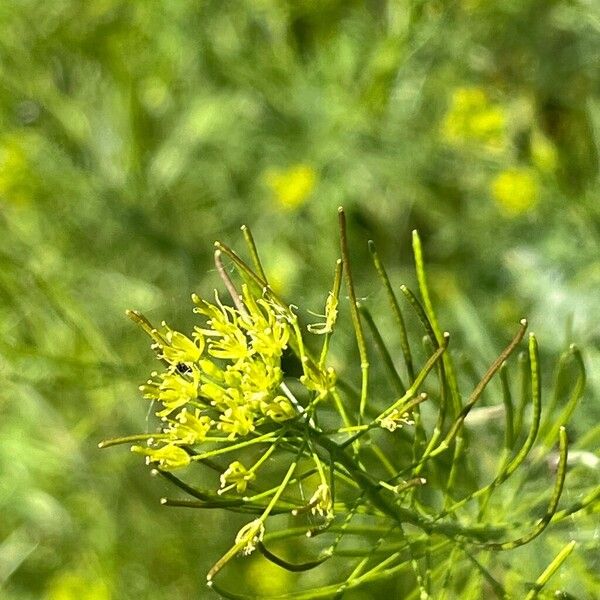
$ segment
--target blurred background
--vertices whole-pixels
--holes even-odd
[[[600,136],[600,5],[592,0],[406,1],[379,0],[129,1],[22,0],[0,3],[0,596],[13,600],[205,599],[204,573],[228,546],[240,525],[228,515],[159,507],[158,499],[169,492],[126,447],[98,451],[100,439],[145,429],[148,407],[136,388],[156,365],[146,339],[123,315],[126,308],[139,308],[153,321],[165,320],[185,332],[193,322],[189,297],[193,290],[208,296],[218,283],[212,264],[212,242],[217,238],[243,250],[239,225],[250,225],[274,285],[291,303],[320,312],[337,258],[337,205],[347,207],[358,295],[376,303],[383,297],[370,263],[365,241],[375,239],[394,282],[414,285],[409,235],[413,227],[421,231],[433,290],[443,327],[455,333],[453,341],[482,370],[512,335],[518,318],[527,315],[548,360],[574,341],[583,348],[589,372],[588,392],[575,418],[575,436],[599,422],[600,412],[600,219],[598,160]],[[247,592],[262,595],[282,573],[248,562]]]

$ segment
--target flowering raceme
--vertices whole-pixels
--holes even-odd
[[[282,382],[281,357],[290,337],[290,326],[285,310],[262,298],[254,299],[247,287],[243,285],[242,299],[237,308],[224,306],[217,295],[214,305],[193,294],[194,311],[207,319],[204,327],[194,327],[192,339],[162,323],[162,329],[156,329],[139,313],[130,311],[129,315],[144,327],[153,340],[152,347],[166,366],[166,371],[154,374],[140,389],[146,398],[158,404],[157,416],[161,418],[164,424],[161,434],[148,437],[149,447],[133,446],[132,451],[146,455],[148,463],[157,463],[161,469],[170,470],[185,467],[194,459],[180,447],[200,444],[208,435],[219,436],[226,434],[228,440],[243,437],[254,431],[259,423],[269,420],[280,423],[297,415],[289,399],[277,391]],[[231,466],[225,479],[231,479]]]

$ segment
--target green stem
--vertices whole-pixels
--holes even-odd
[[[514,413],[512,397],[508,377],[508,368],[506,362],[504,362],[501,367],[499,373],[502,389],[502,394],[505,411],[505,426],[504,447],[506,451],[512,450],[514,443]]]
[[[241,225],[241,231],[242,231],[252,259],[254,267],[258,274],[268,285],[268,281],[257,251],[253,236],[250,229],[245,225]]]
[[[423,300],[426,312],[435,334],[438,344],[442,344],[442,332],[439,326],[433,307],[427,283],[427,279],[424,264],[421,241],[419,236],[417,230],[413,230],[413,249],[415,261],[416,272],[419,285],[419,289]],[[449,354],[443,357],[444,364],[448,379],[455,415],[458,415],[461,407],[461,399],[453,362]]]
[[[270,432],[258,437],[222,448],[193,455],[191,459],[195,461],[203,461],[204,459],[227,453],[260,443],[269,443],[275,440],[274,433]]]
[[[396,369],[390,354],[378,328],[369,310],[364,305],[360,305],[359,310],[370,330],[377,348],[396,394],[403,395],[406,391],[406,387],[402,381],[401,377]],[[411,380],[415,378],[411,375]]]
[[[368,379],[369,365],[364,334],[360,317],[358,310],[358,305],[350,265],[350,260],[347,241],[345,211],[340,206],[338,210],[339,220],[340,242],[345,279],[350,301],[350,307],[351,317],[355,333],[360,357],[361,379],[361,392],[359,408],[359,419],[361,423],[364,417],[368,391]]]
[[[547,447],[553,444],[557,436],[560,426],[566,424],[577,406],[585,391],[586,379],[586,372],[581,353],[575,345],[571,345],[569,352],[569,357],[573,357],[578,368],[579,372],[575,386],[566,404],[558,417],[551,421],[547,418],[546,428],[547,432],[543,437],[543,444]],[[556,387],[558,392],[559,383],[557,380]]]
[[[539,593],[550,579],[558,570],[573,551],[576,544],[576,541],[571,541],[564,547],[561,550],[540,576],[536,580],[534,586],[530,591],[525,598],[525,600],[533,600],[538,597]]]
[[[117,445],[146,440],[153,439],[169,439],[171,436],[168,434],[164,434],[158,433],[152,434],[136,434],[102,441],[98,444],[98,448],[102,449]]]
[[[492,364],[472,393],[468,400],[441,444],[436,449],[431,452],[430,456],[433,457],[446,450],[457,435],[463,424],[465,419],[469,413],[481,396],[487,385],[500,368],[507,358],[511,355],[522,339],[527,326],[527,321],[522,318],[519,330],[511,342],[500,355]]]
[[[409,381],[413,382],[415,376],[412,355],[410,347],[405,322],[396,296],[392,288],[389,278],[376,250],[374,242],[370,239],[368,246],[372,256],[374,264],[386,291],[390,305],[400,331],[400,343],[409,378]]]
[[[539,367],[539,357],[537,341],[533,333],[531,333],[529,339],[529,355],[531,382],[532,406],[532,412],[530,428],[528,435],[521,449],[507,467],[505,473],[503,480],[511,474],[520,466],[527,456],[533,445],[537,436],[540,422],[541,412],[541,389]]]

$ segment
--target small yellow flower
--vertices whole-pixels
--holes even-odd
[[[177,331],[171,330],[164,321],[162,324],[167,331],[164,337],[167,343],[161,348],[164,359],[171,364],[176,365],[180,363],[188,365],[197,362],[201,357],[204,347],[204,337],[196,331],[195,341],[193,341],[183,334]]]
[[[383,418],[380,422],[380,426],[388,431],[393,432],[397,429],[401,428],[405,425],[411,425],[415,422],[403,415],[406,413],[402,413],[395,408],[390,414]]]
[[[151,379],[144,385],[140,386],[140,390],[144,393],[144,397],[153,400],[158,400],[165,408],[155,414],[160,417],[165,417],[175,410],[184,406],[190,401],[198,399],[198,389],[200,382],[200,373],[196,365],[191,365],[186,373],[181,373],[176,370],[168,371],[159,375],[154,372],[153,376],[157,377],[159,381]]]
[[[157,463],[160,468],[166,471],[187,467],[191,461],[190,457],[186,451],[179,447],[173,444],[167,444],[160,448],[148,448],[141,446],[132,446],[130,451],[140,454],[145,455],[147,464],[153,463]]]
[[[238,461],[234,461],[229,466],[222,474],[220,477],[220,488],[217,493],[222,494],[234,488],[235,488],[238,493],[242,493],[246,490],[248,483],[255,479],[255,474],[252,472],[247,470],[242,463]]]
[[[273,319],[270,323],[265,323],[265,327],[258,327],[247,330],[252,339],[251,344],[252,350],[264,356],[280,356],[283,350],[287,347],[287,343],[289,338],[289,328],[287,323]]]
[[[246,405],[240,405],[228,408],[221,414],[217,427],[222,431],[229,434],[228,439],[234,439],[237,435],[242,437],[255,430],[254,414],[250,407]]]
[[[240,317],[233,308],[222,305],[216,295],[217,306],[208,303],[196,295],[192,296],[195,305],[194,312],[208,317],[207,324],[210,328],[195,328],[195,335],[203,335],[209,338],[208,347],[208,353],[213,357],[226,360],[245,360],[251,353],[247,339],[238,322]]]
[[[193,414],[185,408],[177,414],[176,420],[164,431],[172,436],[171,443],[190,445],[196,444],[204,440],[210,429],[213,424],[212,419],[206,415],[201,415],[197,409]]]
[[[279,386],[283,379],[283,373],[277,362],[266,359],[262,360],[253,360],[239,365],[239,371],[242,376],[239,385],[246,403],[249,403],[257,407],[259,403],[272,397],[275,389]]]
[[[540,191],[538,180],[535,174],[531,169],[523,168],[510,168],[500,173],[491,183],[491,191],[494,199],[502,211],[508,216],[517,216],[534,208],[538,204]]]
[[[268,186],[272,191],[275,199],[284,209],[295,209],[306,201],[310,196],[315,188],[317,176],[315,171],[311,166],[304,164],[298,164],[285,169],[271,169],[266,172],[265,176],[265,180]]]
[[[278,396],[269,401],[263,401],[261,404],[261,410],[264,415],[276,422],[282,422],[294,418],[298,414],[287,397],[282,396]]]

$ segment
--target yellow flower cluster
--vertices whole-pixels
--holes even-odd
[[[446,141],[454,145],[478,144],[483,145],[489,149],[500,150],[506,145],[506,117],[505,110],[500,106],[491,102],[483,88],[477,87],[469,88],[459,88],[454,91],[450,106],[445,116],[442,127],[442,134]]]
[[[162,469],[169,470],[187,466],[193,460],[183,447],[203,442],[209,434],[229,440],[248,435],[265,421],[282,422],[297,416],[297,411],[288,398],[279,392],[283,377],[281,357],[290,337],[289,314],[276,304],[263,298],[255,299],[244,285],[241,302],[237,308],[224,306],[217,297],[214,305],[194,295],[195,311],[206,319],[204,327],[195,327],[191,338],[162,324],[161,330],[155,329],[138,313],[133,315],[153,339],[152,346],[167,367],[163,373],[152,373],[152,377],[140,388],[146,398],[157,403],[159,408],[156,413],[165,423],[161,434],[149,440],[148,446],[133,446],[132,451],[146,455],[148,463],[155,463]],[[232,464],[222,477],[222,491],[233,488],[241,491],[253,476],[238,462]]]

